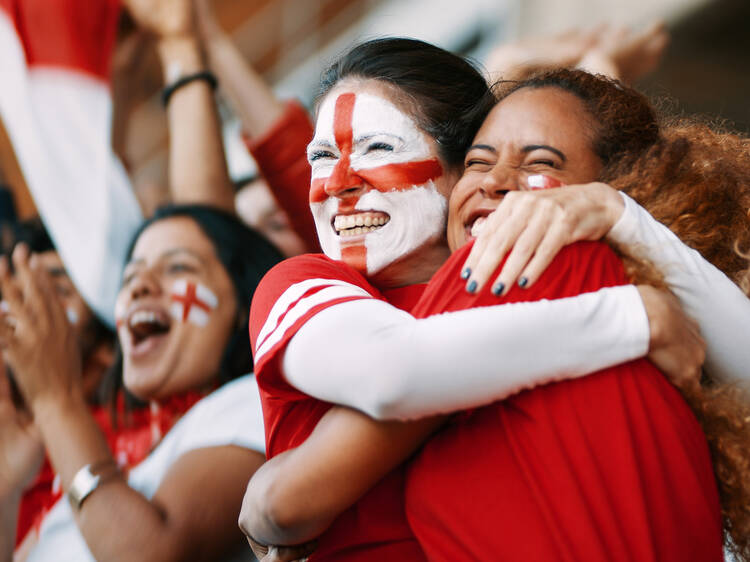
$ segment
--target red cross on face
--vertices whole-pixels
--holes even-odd
[[[397,191],[410,189],[436,179],[442,175],[442,167],[436,158],[415,161],[385,164],[377,167],[353,169],[351,163],[353,143],[353,118],[356,94],[352,93],[343,93],[336,99],[334,115],[334,137],[340,152],[340,156],[331,174],[327,177],[313,179],[311,183],[310,203],[319,203],[324,201],[330,196],[335,196],[352,187],[356,187],[365,183],[382,192]]]
[[[332,138],[324,135],[326,143],[334,142],[339,154],[326,176],[323,170],[316,174],[314,162],[314,177],[311,183],[310,201],[314,208],[335,197],[337,215],[351,215],[361,211],[381,211],[382,209],[357,209],[361,197],[372,190],[386,194],[410,190],[424,185],[442,175],[442,166],[436,157],[424,158],[430,151],[426,140],[413,121],[382,98],[379,104],[368,103],[355,107],[360,100],[357,94],[348,92],[339,95],[335,100],[333,111]],[[362,271],[366,270],[367,252],[363,236],[353,240],[337,240],[341,251],[341,259]],[[378,153],[376,159],[370,154],[371,138],[394,139],[389,141],[391,150]],[[320,220],[324,228],[326,220]],[[393,142],[400,138],[402,143]],[[371,108],[372,114],[366,114]],[[376,96],[369,96],[371,101]],[[414,155],[410,160],[409,153]]]
[[[199,325],[205,325],[208,320],[207,314],[217,305],[215,294],[207,288],[201,285],[200,288],[195,282],[187,282],[183,280],[178,280],[175,284],[170,299],[181,306],[178,319],[184,322],[191,321]]]

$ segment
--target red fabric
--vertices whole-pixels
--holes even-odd
[[[380,562],[385,560],[402,561],[418,561],[425,559],[407,524],[404,512],[404,484],[405,468],[392,471],[353,506],[338,517],[327,531],[318,538],[318,546],[310,561],[333,561]],[[334,298],[307,311],[285,333],[283,339],[254,365],[262,402],[266,432],[268,458],[301,444],[307,438],[331,404],[319,401],[297,390],[285,381],[279,365],[283,350],[290,339],[307,320],[322,310],[344,301]],[[250,333],[253,350],[257,345],[259,335],[275,303],[295,284],[311,279],[327,279],[343,281],[363,289],[374,298],[385,298],[357,272],[342,262],[336,262],[322,255],[306,255],[290,259],[278,265],[267,274],[256,291],[250,314]],[[395,291],[387,295],[404,308],[409,309],[420,296],[422,287],[417,286]],[[316,287],[298,299],[291,301],[285,314],[295,314],[295,306],[304,306],[302,299],[323,289]],[[335,342],[331,343],[330,353],[335,352]]]
[[[319,252],[320,248],[314,221],[309,206],[309,198],[311,171],[306,154],[306,148],[313,136],[314,130],[308,114],[303,106],[295,101],[289,101],[282,116],[273,127],[261,137],[255,139],[245,136],[243,138],[248,149],[255,160],[273,195],[290,220],[292,226],[311,252]]]
[[[188,392],[149,406],[133,410],[128,415],[127,424],[113,428],[109,409],[101,406],[91,406],[91,413],[103,433],[119,467],[126,471],[132,468],[145,459],[162,438],[188,409],[204,396],[200,393]],[[45,516],[60,498],[62,494],[59,484],[56,484],[56,475],[48,459],[45,458],[41,471],[34,482],[24,494],[19,509],[16,538],[17,547],[31,530],[38,531]],[[124,411],[124,401],[120,399],[118,405],[120,412]]]
[[[0,7],[11,19],[22,42],[28,65],[32,67],[47,66],[64,68],[85,73],[108,83],[111,56],[115,41],[120,8],[117,0],[0,0]]]
[[[544,386],[483,408],[459,414],[440,432],[430,440],[411,466],[407,481],[407,517],[430,560],[478,560],[651,561],[722,560],[721,522],[717,492],[707,445],[698,423],[675,388],[647,360],[638,360],[583,378]],[[456,252],[433,279],[413,313],[416,317],[492,304],[565,297],[627,282],[621,263],[604,243],[579,243],[564,249],[538,282],[527,290],[514,288],[500,301],[489,293],[489,286],[476,296],[466,293],[459,273],[471,247]]]

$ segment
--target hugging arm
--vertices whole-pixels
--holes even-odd
[[[335,407],[327,412],[304,443],[271,459],[256,472],[247,488],[240,517],[240,526],[246,534],[261,543],[287,545],[309,541],[324,532],[337,516],[354,503],[385,475],[402,462],[442,423],[442,418],[428,418],[414,422],[377,421],[357,411],[341,407]]]
[[[649,348],[649,321],[637,289],[631,285],[605,289],[571,298],[485,307],[446,313],[422,319],[416,319],[384,302],[372,299],[351,301],[328,308],[311,318],[289,342],[283,361],[284,374],[290,384],[319,399],[356,408],[377,419],[410,419],[454,411],[490,403],[534,386],[581,375],[646,355]],[[329,345],[331,333],[336,334],[337,353],[322,357],[318,351]],[[342,330],[340,326],[354,326],[358,328]]]
[[[750,387],[750,348],[747,344],[747,332],[750,319],[750,299],[722,272],[704,259],[699,252],[688,247],[668,228],[654,219],[649,213],[624,193],[619,192],[625,204],[625,209],[620,219],[608,233],[607,239],[628,247],[629,251],[636,256],[651,261],[661,272],[670,288],[679,299],[686,312],[698,322],[702,335],[706,342],[706,369],[724,382],[739,381]]]

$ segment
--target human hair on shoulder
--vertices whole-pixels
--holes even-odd
[[[429,43],[412,38],[390,38],[375,39],[358,44],[332,63],[323,73],[317,98],[321,99],[340,81],[347,78],[377,80],[394,87],[396,93],[414,114],[419,127],[437,141],[441,158],[450,166],[461,166],[467,149],[490,109],[494,106],[495,100],[488,86],[486,79],[476,66],[466,59]]]

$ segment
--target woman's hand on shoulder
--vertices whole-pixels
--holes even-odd
[[[480,291],[507,254],[507,259],[500,273],[494,281],[493,292],[499,296],[505,293],[516,282],[522,287],[531,287],[563,247],[577,241],[602,239],[618,220],[624,208],[624,203],[616,190],[604,183],[597,182],[542,190],[509,192],[494,212],[488,216],[462,269],[471,273],[467,278],[467,287],[476,280],[475,290]]]
[[[678,300],[671,292],[640,284],[638,288],[647,313],[650,331],[649,358],[670,380],[678,388],[693,388],[699,384],[706,353],[706,344],[701,336],[698,324],[683,311]]]

